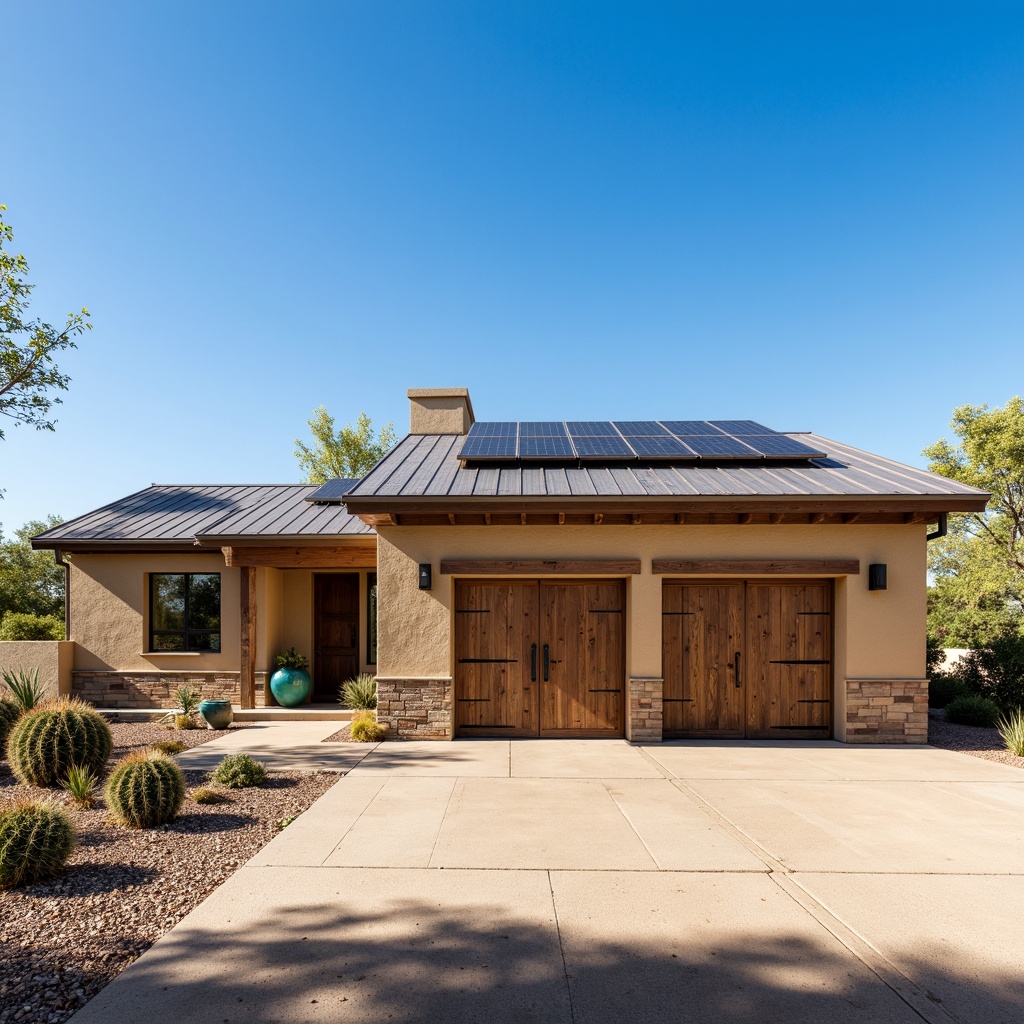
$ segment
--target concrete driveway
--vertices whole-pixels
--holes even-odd
[[[343,779],[74,1018],[76,1024],[203,1022],[555,1022],[567,1024],[658,1022],[1020,1022],[1024,1003],[1024,771],[931,747],[871,748],[829,743],[685,742],[636,748],[619,741],[496,741],[384,744],[367,753]]]

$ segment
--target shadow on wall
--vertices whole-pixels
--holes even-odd
[[[557,925],[553,917],[535,924],[511,919],[508,906],[475,905],[473,918],[420,900],[381,901],[378,913],[362,915],[345,910],[345,872],[323,872],[325,905],[282,906],[262,914],[247,931],[237,919],[226,932],[184,923],[131,969],[132,985],[115,984],[82,1010],[74,1024],[134,1020],[144,1014],[151,1024],[189,1020],[201,1024],[335,1021],[358,1022],[512,1022],[724,1024],[783,1022],[918,1022],[922,1019],[877,978],[824,934],[820,943],[783,931],[770,936],[708,924],[718,943],[700,934],[679,934],[669,942],[594,940],[592,922]],[[1001,1024],[1019,1021],[1024,989],[1020,976],[967,977],[946,949],[923,958],[923,977],[941,971],[944,993],[957,986],[956,1004],[945,1007],[962,1019]]]

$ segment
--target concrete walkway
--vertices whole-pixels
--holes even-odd
[[[482,741],[443,744],[383,744],[374,749],[338,748],[354,762],[344,778],[75,1017],[76,1024],[401,1021],[609,1023],[629,1022],[974,1022],[1019,1024],[1024,1003],[1024,771],[935,748],[868,748],[829,743],[672,743],[636,749],[618,741]]]

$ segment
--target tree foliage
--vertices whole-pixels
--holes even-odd
[[[80,313],[69,313],[64,327],[59,329],[41,320],[27,318],[27,307],[33,287],[24,278],[29,268],[25,256],[5,251],[4,246],[13,240],[13,229],[2,219],[6,206],[0,205],[0,414],[42,430],[54,430],[55,422],[51,417],[52,407],[62,401],[52,392],[68,389],[69,377],[58,370],[53,358],[56,353],[76,346],[74,338],[91,327],[88,310],[83,307]],[[0,440],[5,435],[0,428]]]
[[[392,423],[388,423],[375,434],[370,417],[365,412],[360,413],[355,424],[347,424],[336,431],[334,418],[320,405],[308,422],[313,440],[310,446],[297,439],[295,453],[309,483],[321,484],[330,479],[359,477],[365,475],[387,452],[395,444],[396,436]]]
[[[10,612],[39,616],[57,616],[63,621],[65,571],[54,560],[52,552],[32,550],[30,538],[61,523],[62,518],[50,515],[45,521],[31,521],[16,531],[13,538],[7,539],[0,528],[0,621]]]
[[[947,646],[980,647],[1008,630],[1019,630],[1024,622],[1021,605],[1024,600],[1024,400],[1015,396],[1002,407],[964,405],[955,409],[951,426],[959,442],[953,445],[944,438],[924,450],[931,471],[992,493],[985,512],[949,516],[949,535],[929,546],[929,569],[934,583],[929,595],[929,629]]]

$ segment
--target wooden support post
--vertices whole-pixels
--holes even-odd
[[[255,709],[256,614],[256,568],[251,566],[245,566],[240,569],[240,704],[243,709]]]

